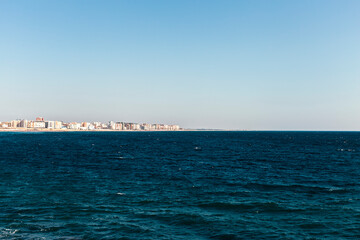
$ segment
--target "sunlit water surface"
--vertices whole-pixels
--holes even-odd
[[[0,133],[0,239],[357,239],[360,234],[360,133],[348,132],[80,132],[70,133]]]

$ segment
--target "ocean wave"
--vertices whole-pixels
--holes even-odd
[[[204,225],[210,224],[213,222],[209,220],[206,217],[199,214],[182,212],[174,213],[176,212],[170,212],[168,213],[148,213],[136,214],[136,217],[153,219],[163,222],[170,225]]]
[[[286,184],[276,184],[256,183],[249,183],[244,186],[247,188],[253,190],[255,189],[265,191],[283,191],[296,192],[323,193],[344,193],[349,192],[352,190],[348,188],[333,187],[331,186],[321,186],[294,184],[284,185]]]
[[[232,202],[213,202],[209,203],[205,203],[199,204],[197,206],[201,208],[212,209],[230,211],[251,211],[259,213],[262,212],[296,212],[303,211],[303,209],[291,208],[275,202],[252,202],[248,203]]]
[[[16,234],[19,230],[20,229],[7,228],[3,228],[1,229],[0,230],[0,238],[3,238],[10,237]]]

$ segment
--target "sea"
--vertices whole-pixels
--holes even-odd
[[[360,132],[277,132],[243,131],[179,131],[173,132],[0,132],[0,239],[163,239],[210,239],[221,240],[244,239],[360,239]]]

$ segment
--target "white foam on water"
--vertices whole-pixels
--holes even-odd
[[[0,236],[7,237],[5,236],[13,235],[20,230],[16,229],[11,229],[3,228],[5,229],[1,229]]]

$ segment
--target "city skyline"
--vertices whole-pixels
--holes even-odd
[[[50,119],[100,121],[111,119],[138,122],[165,122],[174,123],[186,128],[268,130],[360,130],[360,113],[358,105],[360,101],[360,14],[360,2],[354,0],[284,1],[140,1],[8,1],[0,1],[0,119],[32,119],[39,115],[43,115]]]
[[[71,121],[67,122],[59,120],[49,120],[42,117],[36,117],[35,120],[23,119],[19,119],[7,121],[0,121],[0,130],[10,131],[25,130],[34,130],[38,131],[51,130],[66,130],[75,131],[79,130],[86,131],[109,130],[128,131],[128,130],[135,131],[173,131],[184,130],[178,126],[180,125],[171,124],[155,123],[139,123],[119,121],[113,121],[103,122],[97,121],[93,122],[83,121],[78,122],[76,121]]]

